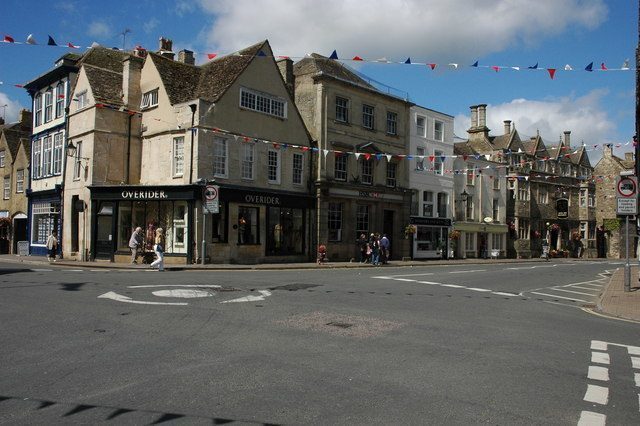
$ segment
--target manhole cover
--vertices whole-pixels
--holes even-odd
[[[333,326],[341,328],[349,328],[353,326],[353,324],[346,323],[342,322],[330,322],[325,325],[332,326]]]

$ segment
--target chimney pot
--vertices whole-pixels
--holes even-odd
[[[565,146],[570,147],[570,137],[571,131],[564,131],[564,144]]]
[[[174,54],[172,50],[172,40],[161,37],[159,40],[159,54],[162,56],[172,60],[174,59]]]
[[[193,52],[189,50],[185,49],[184,49],[178,52],[178,61],[185,64],[191,65],[195,65],[195,58]]]
[[[510,134],[511,132],[511,120],[504,120],[504,133],[506,134]]]
[[[471,128],[474,128],[478,126],[478,121],[477,112],[478,106],[475,105],[470,107],[471,113]]]

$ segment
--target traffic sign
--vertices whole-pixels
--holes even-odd
[[[204,196],[205,200],[214,200],[218,199],[219,190],[219,186],[215,185],[207,185],[204,190]]]
[[[215,214],[219,213],[219,186],[215,185],[207,185],[204,189],[203,195],[204,195],[203,209],[205,214]]]
[[[637,193],[637,178],[634,176],[622,176],[618,178],[617,187],[617,191],[620,197],[625,197],[627,198],[631,197],[635,197]]]
[[[637,198],[633,198],[617,197],[617,215],[637,215]]]

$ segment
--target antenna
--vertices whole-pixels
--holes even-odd
[[[125,28],[122,33],[119,34],[123,36],[123,44],[122,48],[123,52],[125,50],[126,36],[127,33],[131,33],[131,30],[129,28]]]

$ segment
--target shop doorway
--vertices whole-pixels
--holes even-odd
[[[482,258],[484,259],[488,258],[487,234],[485,233],[479,233],[478,235],[477,246],[477,254],[478,258]]]
[[[95,259],[112,260],[114,249],[113,226],[113,202],[102,202],[98,210],[96,222],[95,242],[94,246],[95,250]]]
[[[383,234],[386,234],[391,243],[389,250],[389,259],[392,259],[393,247],[394,237],[393,233],[394,221],[393,222],[394,216],[394,210],[383,210]]]
[[[18,218],[16,217],[13,222],[14,224],[13,251],[13,254],[18,253],[17,247],[18,241],[27,241],[27,228],[28,220],[26,217],[22,218],[22,217]]]

